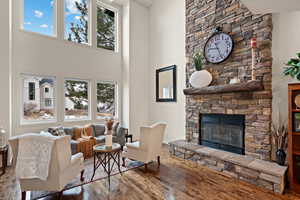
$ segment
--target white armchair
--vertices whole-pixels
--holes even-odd
[[[160,156],[162,152],[162,147],[165,130],[167,125],[164,123],[157,123],[149,127],[141,127],[140,130],[140,141],[139,141],[132,143],[127,143],[122,154],[123,163],[123,167],[125,164],[125,158],[127,158],[145,163],[145,167],[147,171],[147,164],[157,158],[158,164],[159,167],[160,165]]]
[[[22,193],[22,200],[26,198],[26,191],[60,191],[60,197],[62,193],[61,192],[68,183],[74,179],[81,171],[81,181],[83,181],[84,165],[83,160],[84,162],[83,154],[79,153],[72,156],[70,146],[70,140],[71,140],[70,136],[64,136],[59,138],[54,141],[54,145],[52,150],[51,159],[49,167],[49,174],[47,180],[43,181],[39,179],[21,179],[19,180]],[[10,138],[9,142],[11,146],[13,154],[13,164],[15,167],[16,163],[18,154],[19,142],[19,137]]]

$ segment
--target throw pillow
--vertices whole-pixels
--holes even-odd
[[[63,127],[56,127],[54,128],[49,128],[49,131],[52,135],[57,136],[65,136],[66,135],[64,131]]]
[[[117,135],[117,131],[120,123],[117,121],[115,121],[112,128],[113,134],[113,135]]]
[[[85,138],[89,138],[93,137],[94,133],[93,135],[93,129],[92,125],[88,125],[84,127],[82,131],[82,137]]]
[[[83,131],[83,128],[79,127],[75,127],[77,128],[74,128],[74,134],[72,139],[76,140],[80,139]]]

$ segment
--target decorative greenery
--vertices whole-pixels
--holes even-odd
[[[195,54],[193,58],[193,59],[195,66],[196,70],[198,71],[202,70],[203,66],[203,59],[204,59],[203,55],[199,52]]]
[[[276,149],[277,150],[281,149],[286,150],[287,146],[287,142],[288,130],[286,125],[281,123],[277,123],[279,124],[272,124],[272,131],[273,141],[275,145]]]
[[[297,78],[295,79],[300,80],[300,53],[297,53],[297,57],[299,58],[293,58],[288,61],[287,66],[284,70],[283,74],[286,76],[291,76],[293,78]]]

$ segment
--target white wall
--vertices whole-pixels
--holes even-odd
[[[150,27],[149,31],[150,39],[150,57],[149,61],[150,65],[150,71],[149,75],[150,79],[150,91],[149,118],[152,123],[160,121],[167,122],[168,125],[164,141],[169,142],[173,140],[185,138],[185,97],[183,94],[183,90],[185,87],[185,79],[186,81],[185,68],[186,63],[185,60],[185,1],[181,0],[162,0],[154,1],[150,9]],[[177,66],[177,91],[178,99],[176,103],[156,103],[155,96],[155,70],[159,68],[165,67],[176,64]]]
[[[20,11],[22,0],[14,1],[13,8],[13,25],[13,74],[13,120],[14,134],[39,131],[50,126],[61,125],[85,124],[96,120],[96,93],[94,88],[96,81],[103,80],[110,80],[118,82],[119,88],[119,94],[122,94],[122,59],[121,52],[117,53],[105,50],[77,44],[63,40],[63,29],[60,23],[58,24],[59,38],[53,38],[23,31],[20,28],[20,23],[21,15]],[[20,124],[20,116],[22,115],[21,88],[21,73],[37,75],[55,76],[57,81],[57,87],[56,91],[57,95],[56,103],[58,112],[58,123],[52,124],[28,125],[24,126]],[[63,109],[64,111],[64,78],[76,78],[88,80],[92,83],[90,95],[92,99],[91,109],[94,111],[91,121],[68,123],[64,122]],[[122,98],[120,98],[118,112],[121,117],[121,112]],[[58,11],[63,5],[63,1],[58,1]],[[59,14],[58,19],[59,22],[63,22],[63,15]],[[92,17],[96,22],[96,13]],[[94,36],[92,43],[96,43]],[[122,32],[122,27],[119,28]]]
[[[298,82],[292,78],[283,76],[282,73],[284,67],[288,60],[296,56],[296,53],[300,53],[300,19],[300,11],[296,12],[283,13],[277,14],[273,14],[273,48],[272,46],[273,56],[272,84],[273,90],[273,122],[277,123],[279,111],[283,119],[287,122],[288,112],[288,82]]]

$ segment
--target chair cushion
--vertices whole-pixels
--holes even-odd
[[[101,124],[95,124],[93,125],[95,137],[102,136],[105,134],[105,125]]]
[[[118,129],[119,125],[119,122],[118,121],[114,122],[114,123],[112,127],[112,131],[114,136],[118,135],[117,134]]]
[[[137,142],[129,143],[126,144],[126,147],[131,148],[138,149],[140,147],[140,143],[138,140]]]

